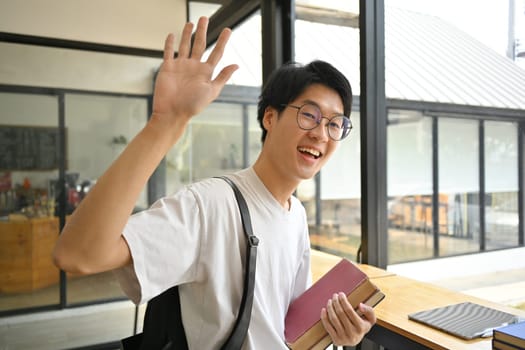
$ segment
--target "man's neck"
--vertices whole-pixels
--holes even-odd
[[[298,182],[292,181],[278,172],[266,162],[260,158],[259,158],[253,166],[254,171],[268,190],[283,208],[289,210],[290,206],[290,198],[298,186]]]

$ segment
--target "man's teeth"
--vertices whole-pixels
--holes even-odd
[[[300,152],[307,153],[317,158],[322,154],[318,151],[314,149],[300,147],[299,150]]]

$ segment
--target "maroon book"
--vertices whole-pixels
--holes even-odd
[[[384,294],[369,280],[368,276],[355,265],[346,259],[343,259],[337,264],[294,301],[290,305],[285,320],[285,339],[288,346],[292,349],[323,349],[331,343],[331,339],[325,329],[320,319],[321,308],[326,307],[328,300],[332,298],[334,293],[344,292],[352,306],[357,309],[359,302],[374,306],[384,298]]]

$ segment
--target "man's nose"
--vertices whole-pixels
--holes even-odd
[[[311,135],[320,141],[328,141],[329,138],[327,126],[329,122],[328,118],[322,117],[321,121],[314,129],[310,130],[310,135]]]

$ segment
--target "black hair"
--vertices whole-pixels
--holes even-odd
[[[352,101],[352,91],[350,83],[342,73],[330,64],[324,61],[316,60],[306,65],[302,65],[295,62],[288,63],[275,70],[270,76],[261,93],[258,103],[258,114],[257,118],[262,131],[262,135],[261,139],[264,144],[267,132],[264,127],[263,122],[263,118],[266,108],[270,106],[276,109],[279,113],[283,110],[285,105],[292,101],[300,95],[312,84],[321,84],[335,90],[340,96],[343,102],[344,114],[350,116]]]

